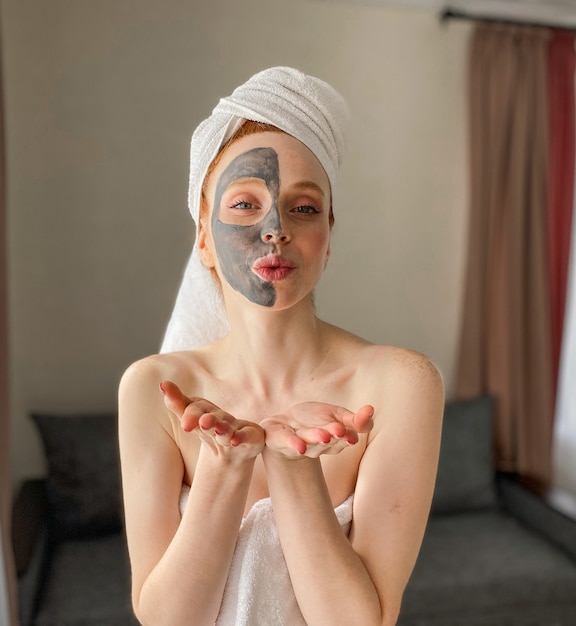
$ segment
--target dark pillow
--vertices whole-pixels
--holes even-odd
[[[445,408],[438,472],[432,506],[432,513],[450,513],[478,509],[495,506],[496,502],[495,470],[494,466],[492,417],[493,411],[493,400],[489,395],[470,400],[448,402]]]
[[[92,536],[118,530],[122,527],[120,472],[117,427],[117,418],[116,414],[88,415],[59,415],[35,413],[31,415],[38,428],[44,445],[48,467],[47,492],[50,520],[54,533],[59,536],[76,537]]]

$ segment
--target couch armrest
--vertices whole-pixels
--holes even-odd
[[[47,506],[44,479],[27,480],[20,490],[14,503],[12,515],[12,542],[18,582],[18,599],[21,625],[26,626],[31,623],[39,590],[41,586],[47,559],[48,541]]]
[[[539,493],[516,476],[507,474],[498,474],[497,479],[498,493],[501,505],[506,510],[524,524],[534,530],[559,547],[576,562],[576,518],[566,511],[562,511],[553,504],[553,500],[545,493]]]

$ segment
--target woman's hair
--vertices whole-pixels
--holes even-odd
[[[207,217],[208,209],[208,204],[206,194],[207,181],[218,164],[226,151],[232,144],[243,137],[255,134],[267,132],[276,132],[281,133],[285,132],[275,126],[260,122],[250,120],[246,120],[223,145],[208,167],[202,186],[200,207],[198,229],[202,228],[203,220]],[[334,217],[331,203],[330,207],[329,222],[331,229],[334,223]]]

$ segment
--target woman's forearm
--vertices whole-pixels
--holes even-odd
[[[309,626],[346,624],[379,625],[385,623],[383,615],[384,610],[374,585],[362,561],[356,553],[340,526],[335,514],[326,485],[319,459],[305,458],[296,460],[284,458],[265,449],[263,456],[267,472],[271,497],[280,538],[296,596],[301,610]]]
[[[255,459],[245,461],[241,464],[227,465],[206,451],[200,454],[186,507],[180,524],[165,553],[144,581],[134,603],[136,615],[144,626],[213,625],[218,615],[243,513]]]

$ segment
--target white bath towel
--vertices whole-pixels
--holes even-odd
[[[242,521],[218,619],[215,626],[306,626],[295,597],[280,542],[270,498],[265,498],[256,502]],[[353,495],[352,495],[334,510],[344,534],[348,535],[352,519]],[[180,510],[182,514],[188,498],[189,487],[184,484],[180,499]]]
[[[298,139],[312,151],[325,169],[333,191],[344,148],[344,130],[348,113],[343,97],[328,83],[289,67],[274,67],[255,74],[228,97],[222,98],[209,117],[196,128],[191,143],[189,191],[188,198],[189,209],[196,224],[199,216],[201,190],[208,167],[222,146],[247,119],[273,125]],[[186,268],[161,348],[162,352],[193,349],[201,347],[228,333],[228,324],[219,290],[210,273],[201,262],[195,245]]]

